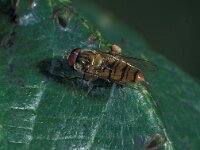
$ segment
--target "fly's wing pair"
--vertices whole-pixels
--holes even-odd
[[[153,63],[147,60],[138,58],[131,57],[125,56],[119,56],[121,55],[117,56],[122,59],[126,62],[133,66],[139,70],[143,72],[155,71],[158,70],[157,66]]]
[[[153,63],[147,60],[138,58],[131,57],[122,55],[113,55],[109,53],[105,53],[108,55],[116,56],[118,59],[119,57],[119,61],[123,60],[125,62],[136,68],[142,72],[145,72],[143,73],[147,72],[156,71],[158,70],[157,66]],[[104,53],[106,52],[101,52]],[[113,68],[108,68],[111,69]]]

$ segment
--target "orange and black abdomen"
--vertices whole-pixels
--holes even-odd
[[[133,66],[128,63],[124,62],[126,61],[115,59],[108,59],[106,63],[106,67],[105,67],[99,72],[99,76],[101,77],[112,81],[113,80],[121,83],[134,82],[139,82],[144,81],[144,79],[143,75],[140,70],[139,70]]]

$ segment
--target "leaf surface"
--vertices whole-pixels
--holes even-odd
[[[2,24],[0,28],[9,28],[5,34],[0,50],[0,70],[1,74],[0,79],[1,86],[0,87],[0,149],[100,149],[141,149],[153,147],[160,144],[154,144],[164,139],[166,143],[162,145],[162,149],[166,149],[181,148],[185,147],[194,149],[198,147],[199,131],[197,126],[200,122],[198,118],[199,114],[199,104],[198,100],[200,87],[196,82],[183,72],[175,65],[159,55],[152,52],[141,38],[122,26],[112,26],[114,32],[109,34],[109,26],[106,28],[99,27],[102,31],[104,38],[97,29],[88,22],[85,18],[86,17],[95,23],[92,19],[94,15],[98,16],[98,9],[91,10],[95,14],[87,14],[87,11],[80,11],[79,15],[74,9],[74,5],[83,10],[87,9],[86,5],[81,6],[77,4],[72,5],[67,1],[47,1],[36,1],[26,2],[20,1],[19,4],[10,3],[11,7],[5,7],[5,12],[10,12],[10,8],[15,8],[15,12],[19,17],[18,23],[11,22]],[[72,70],[62,58],[65,54],[78,47],[85,48],[109,50],[110,43],[116,43],[122,46],[124,53],[132,56],[143,56],[157,64],[160,70],[147,76],[152,85],[148,91],[140,84],[135,90],[127,87],[122,88],[118,88],[115,84],[107,86],[102,81],[96,85],[101,85],[96,88],[86,97],[87,90],[84,79],[72,77],[82,77],[76,71]],[[1,12],[1,16],[10,18],[10,14]],[[153,137],[162,137],[155,140],[151,141]],[[122,39],[125,35],[128,43]],[[85,12],[84,16],[81,12]]]

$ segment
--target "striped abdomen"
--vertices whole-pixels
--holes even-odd
[[[122,83],[133,82],[139,82],[144,81],[144,79],[143,75],[140,70],[139,70],[133,66],[129,64],[124,61],[115,59],[109,59],[108,61],[107,59],[106,67],[102,70],[99,72],[99,76],[106,79],[111,80],[117,81]]]

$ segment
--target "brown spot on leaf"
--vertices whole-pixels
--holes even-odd
[[[122,44],[126,44],[125,45],[129,43],[127,39],[123,38],[121,40]]]
[[[6,46],[7,48],[11,48],[14,44],[14,38],[15,32],[12,32],[7,41]]]
[[[146,142],[145,147],[144,149],[147,150],[157,150],[163,146],[166,142],[166,137],[161,136],[163,135],[157,134],[152,136],[151,136],[149,140]]]
[[[93,44],[97,41],[99,40],[98,35],[95,33],[91,33],[88,38],[87,41],[88,44]]]
[[[69,6],[63,6],[61,7],[60,7],[56,9],[54,9],[53,14],[53,18],[62,28],[66,28],[68,25],[74,14],[74,10],[73,7]]]

